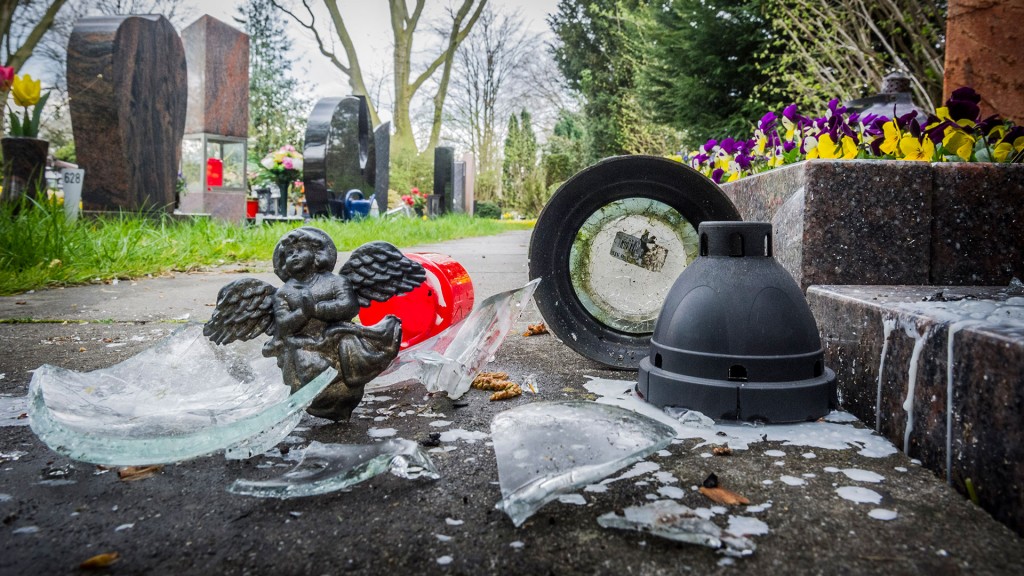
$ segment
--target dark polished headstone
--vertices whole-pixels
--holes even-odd
[[[442,213],[452,212],[454,207],[454,150],[449,147],[436,147],[434,155],[434,177],[433,181],[434,185],[433,194],[440,197],[441,209]]]
[[[248,137],[249,59],[249,37],[243,32],[208,15],[204,15],[183,30],[181,36],[188,68],[188,108],[184,130],[190,134],[203,132],[225,136]]]
[[[376,128],[374,132],[374,161],[376,173],[374,191],[376,201],[381,215],[387,211],[390,180],[389,176],[390,148],[390,122],[385,122]]]
[[[83,208],[87,210],[125,210],[172,211],[175,203],[175,186],[180,159],[187,104],[187,79],[185,55],[180,39],[169,21],[161,15],[84,17],[76,23],[68,45],[67,77],[71,116],[78,163],[88,174],[82,190]]]
[[[375,156],[375,139],[365,98],[361,96],[349,96],[342,98],[332,97],[319,100],[310,114],[305,135],[303,179],[307,205],[311,216],[325,216],[330,213],[329,200],[343,200],[349,190],[360,190],[366,198],[373,194],[376,177],[376,161],[370,162],[371,155]]]

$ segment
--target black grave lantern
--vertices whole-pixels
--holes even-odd
[[[660,407],[677,406],[697,410],[714,419],[760,421],[775,423],[813,420],[826,415],[835,403],[835,373],[823,365],[823,351],[816,324],[802,292],[788,272],[772,256],[772,228],[770,223],[706,221],[698,225],[699,257],[681,273],[669,292],[655,326],[649,356],[640,361],[638,392],[649,402]]]

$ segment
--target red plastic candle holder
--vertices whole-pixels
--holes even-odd
[[[471,278],[463,266],[449,256],[433,253],[406,253],[408,258],[421,264],[426,271],[427,278],[420,286],[410,292],[390,299],[386,302],[372,302],[369,307],[360,308],[359,319],[363,325],[374,325],[390,313],[402,320],[402,349],[426,340],[465,318],[473,308],[474,290]]]

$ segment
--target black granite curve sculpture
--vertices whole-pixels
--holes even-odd
[[[425,280],[425,272],[421,265],[407,258],[392,245],[381,241],[368,243],[356,249],[337,274],[332,273],[338,258],[336,246],[328,234],[317,228],[302,227],[288,233],[278,242],[273,255],[274,271],[284,283],[279,289],[256,278],[245,278],[228,284],[219,291],[215,310],[203,333],[216,344],[226,344],[236,340],[248,340],[266,333],[273,337],[263,346],[263,356],[276,357],[285,381],[295,392],[330,366],[338,370],[338,376],[316,399],[307,410],[311,415],[336,420],[347,420],[362,398],[364,385],[385,369],[397,355],[401,340],[401,322],[396,316],[388,316],[374,326],[363,326],[351,322],[361,307],[411,291]]]

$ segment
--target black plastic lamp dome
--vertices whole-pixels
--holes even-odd
[[[835,404],[835,373],[823,365],[823,352],[816,324],[802,292],[788,272],[772,256],[772,226],[767,222],[704,222],[699,225],[699,256],[678,278],[669,292],[654,329],[649,356],[640,361],[638,392],[649,402],[658,406],[678,406],[696,410],[714,419],[777,422],[806,421],[824,417]]]

